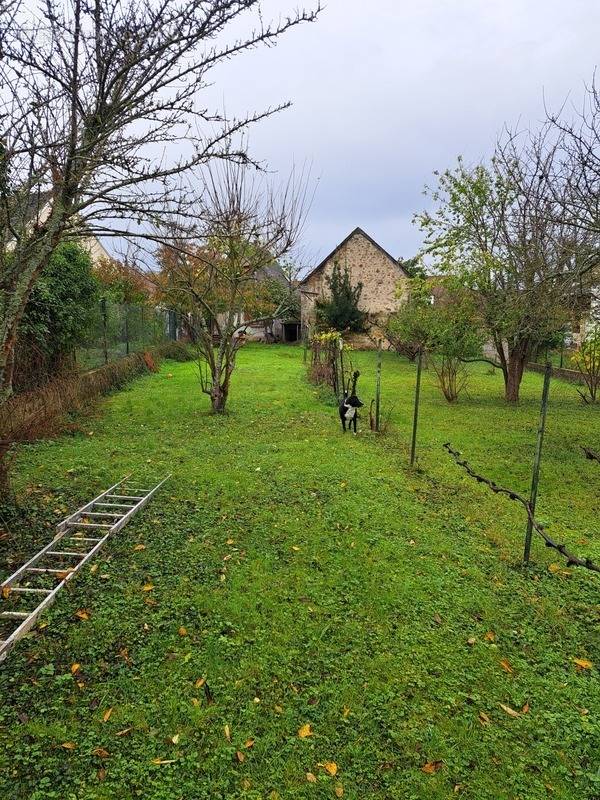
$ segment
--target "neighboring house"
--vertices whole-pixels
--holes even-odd
[[[275,342],[297,342],[300,337],[300,320],[294,318],[276,319],[268,320],[263,324],[258,324],[254,326],[242,326],[248,316],[240,315],[239,323],[248,341]],[[268,281],[276,281],[287,287],[287,279],[283,270],[279,264],[275,262],[271,265],[263,268],[258,271],[254,279],[259,282]]]
[[[46,220],[50,213],[52,208],[52,193],[49,191],[33,192],[29,198],[25,212],[25,216],[27,227],[34,227],[41,224]],[[75,240],[79,245],[88,252],[92,260],[93,265],[104,259],[110,259],[111,257],[99,240],[94,235],[84,236],[83,234]]]
[[[330,276],[336,263],[343,269],[347,267],[351,282],[355,287],[360,281],[363,285],[359,306],[367,314],[371,328],[370,335],[361,338],[354,336],[356,346],[372,346],[376,338],[381,335],[380,326],[384,325],[388,316],[397,310],[407,300],[409,275],[401,265],[400,261],[396,259],[358,226],[317,266],[300,282],[301,306],[301,320],[303,331],[308,329],[316,323],[316,300],[327,297],[329,291],[326,277]]]

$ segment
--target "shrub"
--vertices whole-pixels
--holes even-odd
[[[590,332],[588,332],[581,344],[580,348],[571,358],[572,363],[579,371],[583,377],[586,386],[587,392],[578,391],[584,402],[593,404],[597,402],[600,385],[600,326],[596,323]]]

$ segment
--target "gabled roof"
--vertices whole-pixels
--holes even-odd
[[[384,255],[404,276],[409,277],[408,275],[397,259],[396,259],[363,230],[362,228],[356,227],[347,237],[312,270],[300,281],[300,287],[320,270],[324,267],[324,265],[340,251],[354,236],[358,234],[362,236],[372,245]]]

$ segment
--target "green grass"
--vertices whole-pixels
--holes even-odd
[[[20,643],[0,670],[0,788],[3,797],[36,800],[209,800],[313,800],[337,797],[430,800],[460,796],[474,799],[600,798],[599,576],[583,570],[547,570],[561,559],[534,540],[534,565],[526,575],[520,567],[524,528],[523,510],[468,479],[440,448],[449,439],[481,472],[518,491],[528,491],[542,377],[527,373],[519,408],[504,406],[500,375],[474,369],[467,396],[447,406],[428,372],[424,372],[418,470],[406,469],[415,369],[391,354],[383,356],[384,409],[394,406],[389,434],[342,435],[334,405],[305,381],[300,348],[247,346],[238,357],[229,416],[210,417],[193,364],[171,364],[110,398],[71,435],[22,448],[15,469],[16,488],[31,517],[2,542],[3,574],[52,532],[50,524],[131,470],[147,483],[172,471],[172,478],[151,504],[100,553],[97,571],[87,570],[44,617],[45,626]],[[579,552],[600,559],[598,531],[600,466],[582,458],[580,444],[599,449],[599,409],[582,406],[572,385],[552,384],[538,513],[551,532]],[[354,356],[362,372],[358,391],[367,402],[373,393],[375,355]],[[573,658],[592,660],[593,669],[577,669]],[[214,702],[194,682],[205,677]],[[427,762],[442,762],[432,775],[421,770]],[[313,736],[302,739],[297,730],[310,723]],[[335,778],[319,765],[336,762]],[[75,618],[77,609],[88,609],[89,621]],[[501,704],[521,712],[515,719]]]

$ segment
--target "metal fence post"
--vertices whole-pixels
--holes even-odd
[[[380,406],[381,384],[382,354],[382,341],[381,337],[378,341],[377,363],[376,380],[375,411],[375,428],[376,432],[380,432]]]
[[[538,426],[536,446],[533,468],[529,504],[529,513],[526,531],[524,551],[524,565],[529,564],[533,527],[533,519],[535,512],[539,482],[540,466],[543,442],[545,430],[550,381],[552,372],[552,366],[550,362],[547,362],[545,368],[540,414]]]
[[[104,363],[108,365],[108,342],[107,335],[108,321],[107,302],[106,298],[102,298],[101,301],[102,328],[103,330],[103,349]]]
[[[420,394],[420,388],[422,364],[422,351],[420,348],[418,353],[415,395],[411,446],[410,459],[410,466],[413,467],[415,459],[418,418]]]

